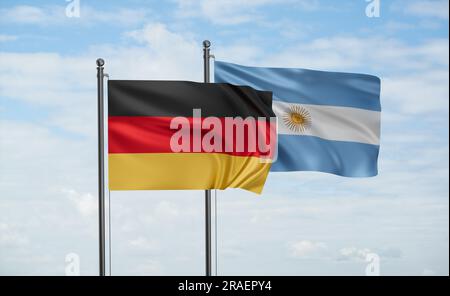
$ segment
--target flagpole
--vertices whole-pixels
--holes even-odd
[[[205,259],[206,267],[206,273],[205,271],[206,276],[212,276],[212,238],[211,217],[211,213],[212,209],[211,204],[211,190],[205,190],[205,249],[206,261]],[[203,40],[203,49],[204,71],[204,83],[210,83],[210,46],[211,44],[209,40]]]
[[[104,67],[105,61],[100,58],[96,60],[97,68],[98,113],[98,174],[99,198],[98,202],[99,218],[99,276],[105,276],[105,238],[105,183],[104,160],[104,75]]]

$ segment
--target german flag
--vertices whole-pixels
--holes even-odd
[[[228,84],[200,83],[181,81],[152,81],[108,80],[108,139],[109,185],[110,190],[169,190],[241,188],[257,193],[262,191],[271,163],[263,160],[271,157],[276,138],[274,123],[270,118],[275,118],[272,108],[272,93],[255,90],[249,87]]]

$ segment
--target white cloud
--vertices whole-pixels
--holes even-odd
[[[319,38],[305,44],[304,42],[287,48],[270,56],[265,62],[273,65],[334,70],[357,69],[362,68],[373,71],[387,73],[397,73],[407,71],[429,70],[436,66],[444,67],[448,67],[449,61],[448,57],[449,47],[446,39],[441,39],[429,40],[418,45],[409,45],[402,42],[397,39],[378,37],[331,37],[327,38]],[[376,46],[383,43],[383,47]]]
[[[202,80],[202,54],[200,43],[196,44],[194,40],[181,34],[176,34],[167,29],[165,25],[158,23],[146,25],[142,30],[135,30],[124,35],[139,43],[140,47],[110,47],[94,48],[85,55],[73,56],[66,56],[55,53],[14,53],[0,52],[0,96],[27,103],[34,106],[54,109],[44,121],[47,126],[55,126],[64,130],[87,136],[95,137],[95,130],[96,104],[96,81],[95,77],[96,69],[95,62],[98,52],[102,52],[106,61],[105,72],[109,73],[112,79],[120,77],[122,79],[155,79]]]
[[[169,202],[163,201],[158,204],[155,209],[155,214],[162,217],[170,218],[176,216],[178,216],[180,211],[179,211],[178,207],[174,204]]]
[[[254,20],[258,17],[249,10],[265,5],[270,4],[273,0],[256,0],[246,1],[230,0],[206,1],[178,0],[178,15],[186,17],[195,17],[200,16],[205,18],[214,23],[225,25],[233,25],[245,23]]]
[[[32,123],[20,121],[0,120],[0,160],[2,167],[0,178],[3,199],[13,199],[23,195],[23,180],[27,180],[27,188],[33,188],[33,191],[55,195],[50,191],[55,190],[55,194],[64,196],[61,191],[53,188],[64,188],[69,186],[73,188],[87,188],[95,184],[95,175],[96,152],[94,151],[96,143],[94,135],[90,138],[76,139],[61,136],[43,123]],[[96,190],[91,188],[84,191]],[[95,116],[91,119],[95,122]]]
[[[324,251],[326,251],[327,247],[325,243],[319,242],[315,242],[308,240],[301,240],[290,244],[290,251],[292,256],[296,258],[309,258],[311,257],[323,255]]]
[[[183,192],[177,191],[132,191],[128,192],[111,192],[112,207],[113,273],[117,275],[162,273],[169,274],[202,274],[203,260],[203,239],[204,219],[202,215],[203,201],[199,196],[203,196],[201,191],[187,191]],[[156,264],[157,270],[153,270],[154,265],[143,262],[143,257]]]
[[[0,34],[0,42],[3,42],[14,41],[18,39],[18,36],[12,35]]]
[[[23,246],[28,244],[29,242],[28,238],[21,234],[9,224],[0,222],[0,247],[3,248],[12,248],[23,247]]]
[[[261,21],[264,17],[260,11],[259,8],[277,4],[278,5],[288,5],[293,8],[297,8],[302,10],[309,11],[317,10],[319,7],[319,2],[316,0],[298,0],[294,1],[290,0],[249,0],[245,1],[235,0],[217,0],[213,1],[203,0],[199,1],[195,0],[177,0],[178,8],[177,14],[182,17],[202,17],[213,23],[221,25],[236,25],[250,22]]]
[[[295,0],[297,1],[292,1],[292,5],[297,6],[301,9],[307,11],[315,11],[321,8],[321,6],[319,0]]]
[[[88,78],[84,73],[91,68],[95,70],[94,63],[83,57],[64,57],[55,53],[27,53],[25,54],[0,52],[0,57],[1,63],[0,74],[1,80],[0,95],[4,97],[17,98],[32,103],[51,105],[60,107],[71,101],[81,103],[80,98],[80,93],[88,91],[95,86],[95,82]],[[76,89],[76,94],[71,91]]]
[[[123,8],[115,10],[104,10],[98,9],[88,6],[82,6],[80,10],[80,21],[90,23],[102,23],[110,25],[117,25],[130,26],[139,24],[144,22],[151,17],[152,14],[150,10],[146,9],[147,8],[133,9]]]
[[[381,248],[374,251],[368,248],[361,248],[361,249],[354,247],[343,247],[338,252],[337,260],[340,261],[354,260],[359,261],[366,261],[368,254],[374,253],[383,258],[398,259],[402,257],[402,253],[400,249],[392,248]]]
[[[235,42],[237,43],[216,46],[214,49],[214,54],[218,60],[227,61],[236,60],[244,64],[249,61],[259,60],[260,59],[264,59],[265,54],[263,49],[259,46],[250,42],[240,41]]]
[[[227,245],[229,244],[225,245],[220,245],[219,248],[219,257],[222,258],[232,258],[239,257],[243,255],[242,250],[240,249],[238,244],[232,245]]]
[[[382,98],[384,102],[388,101],[399,106],[401,112],[408,114],[417,114],[435,112],[448,110],[449,104],[448,100],[449,92],[449,84],[448,86],[449,75],[448,71],[443,70],[441,71],[438,70],[434,71],[427,71],[421,74],[390,77],[383,79],[382,84]]]
[[[353,247],[345,247],[340,250],[338,260],[358,260],[365,261],[368,254],[372,253],[373,252],[369,249],[365,248],[364,249],[360,249]]]
[[[49,18],[49,14],[48,14],[41,8],[33,6],[23,5],[19,5],[9,8],[4,8],[0,9],[0,18],[3,21],[9,21],[18,23],[33,24],[45,22]]]
[[[130,248],[134,249],[135,250],[151,252],[160,250],[160,243],[154,240],[150,240],[142,236],[139,236],[138,238],[130,240],[129,243]]]
[[[67,196],[70,201],[74,203],[81,215],[86,216],[92,216],[97,214],[98,206],[97,202],[97,197],[94,197],[92,194],[88,193],[81,194],[72,189],[63,189],[62,192]]]
[[[420,0],[418,1],[411,1],[403,2],[403,9],[406,13],[414,16],[423,17],[436,18],[445,20],[449,19],[449,0]]]
[[[362,261],[366,261],[368,254],[374,253],[383,258],[390,259],[398,259],[402,257],[402,253],[401,250],[394,248],[383,248],[375,250],[372,250],[368,248],[361,248],[361,249],[353,247],[344,247],[339,250],[337,260],[342,261],[351,260]]]
[[[163,275],[164,270],[160,262],[159,262],[155,260],[150,260],[146,259],[148,260],[141,260],[137,263],[135,267],[133,267],[132,274],[135,275],[151,276],[153,275],[157,276],[158,275]]]
[[[406,30],[410,30],[416,27],[416,26],[410,23],[395,21],[387,21],[385,25],[386,31],[391,33],[394,32]]]
[[[123,26],[135,25],[143,22],[152,14],[149,10],[144,8],[140,9],[133,9],[123,8],[115,10],[104,10],[85,5],[81,0],[80,13],[80,17],[72,17],[70,18],[66,16],[66,6],[42,6],[20,5],[0,9],[0,23],[4,22],[28,25],[52,25],[56,24],[61,25],[74,23],[79,24],[90,25],[96,23],[103,23],[114,26],[120,25]]]
[[[173,48],[179,48],[181,54],[181,49],[187,55],[193,55],[195,51],[199,49],[199,44],[195,44],[194,40],[190,39],[186,36],[176,33],[172,32],[167,28],[165,24],[159,23],[152,23],[145,25],[143,29],[128,32],[124,35],[146,45],[156,54],[164,54],[169,51]],[[175,60],[178,56],[174,56]]]

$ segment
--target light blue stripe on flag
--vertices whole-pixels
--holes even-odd
[[[272,166],[271,170],[276,172],[291,171],[320,171],[348,177],[365,177],[377,175],[377,162],[379,151],[379,121],[381,108],[380,101],[380,78],[370,75],[319,71],[300,69],[248,67],[234,64],[215,61],[215,82],[249,86],[259,90],[273,91],[273,108],[278,117],[279,126],[278,147],[278,159]],[[311,125],[308,130],[301,130],[293,128],[289,123],[283,123],[290,110],[303,110],[312,115],[309,121]],[[343,127],[337,130],[336,126]]]
[[[371,75],[346,73],[317,71],[312,70],[288,68],[273,68],[249,67],[217,61],[215,63],[215,83],[230,83],[236,85],[246,85],[254,88],[258,90],[273,90],[273,99],[286,102],[307,104],[328,105],[351,107],[377,111],[381,111],[379,98],[380,88],[380,82],[379,78]]]
[[[275,172],[296,171],[317,171],[335,174],[350,177],[364,177],[377,175],[377,160],[380,146],[376,145],[353,142],[325,140],[317,137],[311,136],[279,135],[278,138],[279,143],[278,160],[273,163],[271,170]]]

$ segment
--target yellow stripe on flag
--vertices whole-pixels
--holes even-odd
[[[236,156],[220,153],[113,153],[109,156],[109,190],[183,190],[190,189],[194,190],[236,188],[242,188],[259,194],[262,190],[271,166],[271,163],[262,163],[258,157]]]

